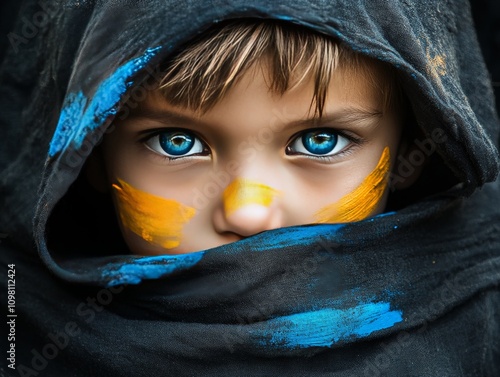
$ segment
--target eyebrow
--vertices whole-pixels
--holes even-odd
[[[374,120],[379,119],[383,116],[383,112],[379,110],[348,106],[332,113],[325,113],[321,118],[315,117],[293,121],[288,124],[292,127],[300,126],[307,127],[315,127],[330,123],[331,124],[339,127],[351,125],[361,125]]]
[[[319,127],[327,123],[340,127],[350,125],[361,125],[365,123],[383,117],[383,112],[379,110],[348,106],[336,112],[323,114],[322,118],[312,117],[305,119],[300,119],[289,122],[285,125],[285,129],[289,128],[310,127]],[[174,123],[187,124],[191,124],[203,127],[209,127],[212,125],[202,121],[193,117],[165,109],[147,108],[138,108],[129,114],[129,119],[139,118],[143,118],[157,121],[166,125],[170,126]]]
[[[170,125],[170,123],[197,124],[201,126],[205,125],[209,126],[209,124],[195,118],[172,111],[164,109],[148,108],[139,108],[134,110],[129,114],[129,119],[139,118],[143,118],[152,120],[157,121],[166,125]]]

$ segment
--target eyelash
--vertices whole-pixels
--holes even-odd
[[[326,163],[334,161],[336,159],[348,156],[349,155],[354,152],[355,148],[361,146],[366,140],[358,136],[355,136],[342,130],[331,128],[326,127],[321,129],[328,130],[334,132],[339,136],[346,138],[350,143],[348,146],[341,151],[333,155],[328,156],[318,155],[312,155],[297,153],[290,155],[299,155],[322,163]],[[306,129],[298,132],[291,137],[288,142],[285,151],[289,149],[292,142],[294,142],[297,138],[302,136],[306,132],[310,132],[312,129]]]
[[[323,128],[326,129],[331,130],[339,136],[346,138],[350,143],[347,148],[331,156],[315,155],[309,155],[300,153],[290,154],[291,155],[298,155],[323,163],[327,163],[339,158],[347,156],[353,152],[353,149],[363,144],[365,140],[359,136],[355,136],[342,130],[338,130],[333,128]],[[166,131],[172,131],[172,128],[163,128],[159,129],[149,130],[141,134],[145,135],[139,139],[139,143],[142,145],[157,158],[159,158],[163,161],[171,163],[177,160],[186,159],[202,156],[201,154],[197,154],[186,156],[172,157],[160,154],[151,150],[150,148],[146,146],[146,142],[152,138],[157,136]],[[203,146],[203,150],[211,153],[210,147],[209,147],[207,142],[195,132],[191,130],[179,128],[180,131],[187,131],[199,139]],[[291,143],[306,132],[310,132],[311,128],[310,129],[302,130],[293,135],[289,140],[285,149],[285,153],[290,147]]]
[[[160,158],[163,162],[172,163],[178,160],[184,160],[195,157],[204,156],[204,154],[195,154],[187,156],[172,157],[165,155],[160,154],[150,149],[146,144],[146,142],[157,136],[159,136],[162,132],[178,130],[184,132],[189,132],[200,141],[203,147],[203,153],[207,152],[211,153],[208,143],[194,131],[188,129],[178,128],[162,128],[158,129],[147,130],[141,133],[143,136],[138,141],[146,150],[156,158]]]

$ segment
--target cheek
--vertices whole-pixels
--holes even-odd
[[[223,202],[226,215],[230,215],[235,211],[247,205],[256,204],[267,207],[271,205],[274,199],[280,192],[268,186],[246,179],[240,178],[233,181],[223,192]]]
[[[390,156],[389,147],[386,146],[376,167],[355,190],[343,197],[337,202],[326,206],[319,210],[315,215],[315,219],[317,223],[341,223],[359,221],[364,219],[371,215],[376,209],[385,192],[390,165]]]
[[[182,238],[182,233],[184,226],[195,214],[195,209],[182,204],[174,200],[170,200],[147,193],[137,189],[122,180],[118,179],[118,184],[113,184],[114,193],[121,222],[123,227],[136,234],[149,243],[168,249],[174,248],[180,245]]]

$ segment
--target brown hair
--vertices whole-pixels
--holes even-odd
[[[205,112],[215,105],[228,91],[237,80],[253,65],[266,59],[269,75],[269,89],[279,95],[296,86],[311,76],[315,85],[311,106],[315,106],[315,115],[321,117],[331,77],[336,68],[343,65],[369,72],[366,68],[368,64],[383,65],[389,73],[394,71],[391,66],[356,53],[340,44],[332,38],[295,24],[274,20],[233,20],[214,26],[190,42],[168,61],[166,73],[160,85],[160,90],[170,103],[198,111]],[[395,81],[393,74],[389,74],[388,79],[382,81],[381,94],[384,99],[384,108],[390,104]],[[371,77],[372,84],[378,85],[380,78]]]

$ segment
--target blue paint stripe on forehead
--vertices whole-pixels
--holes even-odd
[[[67,148],[72,142],[75,148],[80,148],[87,134],[93,131],[103,124],[109,116],[116,114],[118,102],[133,83],[131,79],[135,74],[146,66],[151,59],[159,51],[160,47],[147,49],[143,55],[128,62],[120,67],[100,84],[94,95],[90,100],[81,91],[74,93],[69,93],[66,97],[53,138],[50,144],[49,155],[51,157]]]
[[[366,337],[374,332],[392,327],[403,320],[402,311],[396,310],[391,310],[390,303],[384,302],[368,302],[353,307],[340,309],[330,308],[278,317],[264,323],[267,329],[252,331],[252,336],[258,344],[270,348],[282,350],[315,347],[331,347],[341,341]]]

